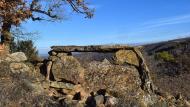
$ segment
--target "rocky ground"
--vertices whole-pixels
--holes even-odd
[[[0,107],[40,107],[41,105],[48,106],[54,105],[54,103],[53,99],[48,96],[47,91],[43,88],[41,83],[43,82],[44,78],[35,68],[31,63],[26,62],[27,59],[24,53],[15,53],[7,56],[4,58],[0,60]]]
[[[175,96],[176,96],[179,94],[180,94],[188,100],[190,100],[190,74],[190,38],[182,38],[184,39],[180,39],[169,41],[157,43],[145,45],[143,51],[144,54],[143,54],[146,59],[151,72],[150,72],[152,76],[152,80],[153,80],[155,85],[157,86],[162,90],[166,92],[170,93]],[[159,57],[156,56],[160,55],[159,56]]]
[[[50,56],[48,60],[38,61],[32,64],[28,62],[26,56],[20,52],[7,55],[0,60],[0,107],[189,107],[190,103],[181,96],[174,97],[168,93],[163,92],[157,89],[154,85],[150,77],[148,68],[147,68],[143,58],[139,51],[135,49],[136,50],[121,50],[111,54],[106,57],[102,58],[101,56],[102,60],[92,60],[87,63],[82,62],[87,62],[77,57],[72,56],[71,53],[63,53],[51,51]],[[50,74],[48,77],[48,71]]]

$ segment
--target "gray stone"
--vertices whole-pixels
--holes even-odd
[[[108,96],[106,97],[105,106],[108,107],[113,107],[118,103],[118,99],[114,97]]]
[[[99,96],[95,96],[95,98],[94,98],[96,102],[96,105],[100,105],[104,103],[104,96],[102,95],[97,95]]]
[[[10,64],[10,68],[13,73],[18,73],[30,71],[30,69],[27,65],[23,63],[18,63],[14,62]]]
[[[125,64],[126,63],[134,65],[139,66],[139,62],[138,58],[135,53],[131,50],[120,50],[116,52],[115,55],[116,62],[119,64]]]
[[[85,92],[81,85],[80,84],[78,85],[73,85],[75,86],[71,88],[74,88],[72,90],[70,89],[62,89],[62,92],[68,95],[73,95],[73,97],[76,93],[80,93],[80,95],[84,96],[85,95],[84,91]]]
[[[51,68],[52,66],[52,61],[48,61],[46,67],[47,65],[47,69],[46,80],[49,80]]]
[[[123,45],[97,45],[95,46],[53,46],[50,48],[54,51],[59,52],[113,52],[123,49],[130,49],[134,48],[129,46]]]
[[[66,89],[70,89],[71,91],[74,87],[74,85],[69,83],[59,82],[51,82],[50,85],[50,87],[57,88]]]
[[[54,51],[51,51],[47,53],[52,56],[56,56],[57,54],[58,53]]]
[[[108,59],[105,58],[102,62],[103,65],[109,64],[107,65],[111,64]]]
[[[67,53],[58,53],[57,55],[58,57],[67,56],[69,54]]]
[[[88,67],[86,70],[85,75],[86,85],[94,92],[95,92],[101,89],[106,89],[106,91],[112,93],[112,92],[122,96],[126,95],[126,96],[138,91],[139,88],[140,90],[141,80],[139,77],[138,69],[132,66],[125,66],[115,65],[107,63],[94,61],[87,65]]]
[[[55,61],[59,58],[56,56],[49,56],[48,59],[52,61]]]
[[[66,80],[72,82],[72,83],[77,84],[82,83],[84,80],[84,68],[82,67],[81,66],[78,60],[72,56],[62,56],[58,61],[57,59],[54,63],[53,61],[52,69],[52,71],[51,69],[53,75],[55,79],[55,80],[59,81],[62,80]]]
[[[7,56],[5,60],[9,62],[20,62],[28,60],[27,59],[27,58],[23,52],[15,52],[17,53],[13,53],[8,55]]]
[[[189,102],[185,100],[185,103],[186,107],[190,107],[190,102]]]

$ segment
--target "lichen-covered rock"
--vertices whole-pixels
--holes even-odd
[[[11,63],[10,65],[10,68],[13,73],[17,73],[26,72],[30,71],[30,69],[27,65],[23,63],[17,63],[19,62],[15,63]]]
[[[99,96],[95,96],[94,98],[96,102],[96,104],[97,106],[103,104],[104,104],[104,96],[102,95],[97,95]]]
[[[51,69],[53,75],[55,79],[55,80],[60,81],[58,80],[70,81],[71,83],[78,84],[83,82],[84,80],[84,68],[82,67],[81,66],[78,60],[72,56],[62,56],[61,58],[57,58],[57,60],[53,63],[52,67],[52,71]]]
[[[58,60],[58,57],[56,56],[49,56],[48,59],[54,62],[54,61]]]
[[[133,48],[127,45],[92,45],[90,46],[52,46],[51,48],[53,51],[61,53],[62,52],[69,52],[67,53],[72,52],[113,52],[123,49],[129,49]]]
[[[48,95],[42,86],[36,75],[36,72],[31,69],[30,70],[25,70],[21,67],[25,67],[28,69],[29,65],[26,64],[21,62],[19,63],[7,62],[5,61],[0,63],[0,100],[0,107],[30,107],[34,106],[38,107],[43,106],[56,106],[60,104],[55,102],[48,96]],[[12,68],[10,66],[11,64]],[[35,69],[32,67],[31,67],[31,68]]]
[[[53,51],[49,51],[48,54],[52,56],[56,56],[57,54],[57,52]]]
[[[105,102],[105,106],[108,107],[112,107],[116,105],[117,103],[118,105],[118,99],[114,97],[110,96],[108,96],[104,99],[107,100]]]
[[[74,86],[69,89],[70,88],[64,88],[63,87],[62,92],[68,95],[73,95],[73,96],[77,94],[78,93],[80,93],[81,98],[82,97],[84,97],[89,96],[87,94],[81,85],[74,85]]]
[[[61,58],[62,56],[68,56],[69,55],[69,53],[59,53],[57,54],[57,57]],[[71,54],[71,53],[70,54]]]
[[[114,47],[117,49],[113,49],[113,47],[96,47],[71,47],[65,49],[68,53],[57,51],[52,51],[48,60],[44,63],[45,67],[40,67],[36,70],[34,66],[21,60],[20,62],[14,61],[0,62],[0,99],[4,99],[0,101],[0,107],[9,107],[13,106],[20,107],[33,107],[31,106],[40,107],[187,107],[190,105],[188,101],[184,100],[182,96],[176,97],[170,96],[159,91],[152,87],[152,83],[146,63],[141,54],[138,50],[130,48],[129,50],[124,50],[118,51],[115,55],[116,63],[111,59],[98,60],[94,61],[89,61],[89,63],[83,63],[82,66],[78,60],[75,57],[71,56],[70,49],[71,48],[74,52],[76,48],[79,51],[85,50],[86,51],[96,49],[100,51],[106,52],[115,51],[123,47]],[[47,74],[50,74],[47,80],[45,82],[45,75],[47,78]]]
[[[131,50],[120,50],[115,53],[115,58],[117,63],[122,64],[126,63],[134,65],[139,66],[139,62],[138,58],[135,53]]]
[[[74,87],[74,85],[69,83],[59,82],[51,82],[50,85],[50,87],[56,88],[67,89],[72,90]]]
[[[26,55],[22,52],[15,52],[17,53],[8,54],[5,60],[5,61],[12,62],[20,62],[28,60],[27,59]]]
[[[108,93],[115,95],[122,96],[129,96],[138,94],[138,90],[142,89],[141,88],[141,79],[139,78],[139,74],[137,69],[135,67],[131,66],[126,66],[114,65],[109,63],[99,62],[94,61],[94,62],[89,63],[88,67],[85,73],[86,87],[88,87],[95,92],[99,90],[100,89],[104,89],[108,91]]]

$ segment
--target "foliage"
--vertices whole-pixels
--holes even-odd
[[[170,61],[168,62],[172,61],[171,62],[175,60],[174,56],[168,52],[166,51],[161,51],[163,52],[159,52],[155,54],[155,59],[159,59],[157,60],[161,59],[165,61]]]
[[[1,42],[5,43],[6,47],[9,47],[12,37],[11,33],[10,32],[12,27],[15,26],[20,26],[20,24],[24,21],[31,19],[34,21],[39,21],[43,20],[50,21],[62,20],[65,15],[66,12],[65,9],[70,9],[67,7],[71,7],[72,11],[77,13],[84,14],[86,18],[90,18],[94,15],[93,14],[94,9],[90,9],[86,0],[0,0],[0,26]]]
[[[35,46],[34,45],[33,41],[31,40],[24,40],[26,41],[20,40],[22,41],[13,42],[11,43],[11,47],[10,48],[11,52],[18,52],[19,51],[24,52],[27,57],[29,61],[32,61],[38,58],[38,52]]]
[[[63,17],[61,13],[60,15],[59,12],[64,12],[61,10],[65,8],[62,7],[66,5],[65,4],[69,5],[75,12],[81,13],[86,15],[86,17],[91,17],[93,16],[92,12],[94,11],[92,9],[88,8],[86,1],[87,0],[1,0],[0,3],[0,19],[4,21],[6,21],[6,23],[10,23],[13,25],[18,25],[23,21],[30,18],[33,20],[49,20],[60,19]]]

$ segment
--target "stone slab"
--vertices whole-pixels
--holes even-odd
[[[90,46],[52,46],[51,49],[56,52],[115,52],[119,50],[120,50],[124,49],[123,50],[127,49],[131,49],[135,48],[127,45],[92,45]]]

